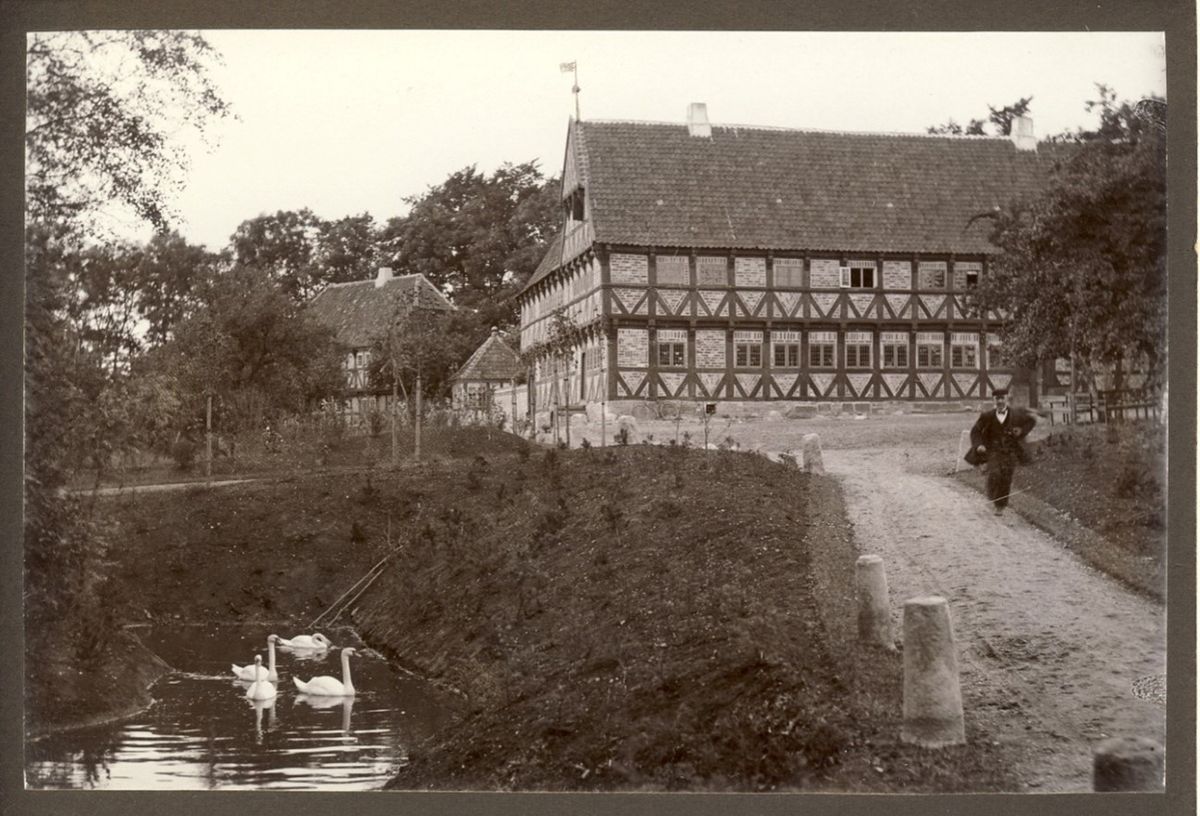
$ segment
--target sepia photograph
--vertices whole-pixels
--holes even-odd
[[[1159,794],[1190,757],[1168,755],[1167,566],[1195,543],[1176,538],[1167,498],[1177,462],[1167,436],[1175,414],[1169,363],[1167,35],[1162,31],[858,31],[48,27],[24,32],[22,620],[21,770],[24,792],[272,791],[303,808],[307,792],[682,794]]]

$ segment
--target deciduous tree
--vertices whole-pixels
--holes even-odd
[[[406,272],[419,272],[444,291],[459,308],[477,314],[484,334],[491,325],[509,326],[518,319],[512,297],[528,280],[561,222],[557,181],[545,179],[534,161],[516,165],[506,164],[487,177],[472,166],[453,173],[443,182],[421,195],[405,199],[412,206],[408,215],[389,221],[384,231],[385,248],[395,267]]]
[[[64,656],[71,660],[101,641],[105,631],[97,590],[104,541],[76,502],[59,491],[87,453],[104,449],[110,426],[104,417],[102,362],[90,349],[74,317],[79,304],[108,285],[87,292],[81,270],[85,249],[103,238],[112,209],[125,209],[161,230],[167,228],[172,214],[171,199],[187,174],[189,151],[177,137],[184,130],[204,134],[208,124],[229,114],[208,73],[215,56],[202,36],[187,31],[36,32],[27,39],[25,391],[25,608],[31,635],[26,688],[38,714],[39,693],[51,689],[57,665],[47,644],[70,649]]]
[[[203,416],[205,395],[214,394],[223,406],[224,427],[235,430],[261,426],[262,422],[282,414],[302,411],[338,391],[344,384],[340,354],[329,329],[320,325],[268,273],[254,267],[236,267],[210,281],[200,294],[204,307],[177,325],[173,339],[147,356],[143,374],[168,374],[194,422]]]
[[[1164,137],[1153,121],[1138,115],[1134,105],[1117,101],[1112,91],[1100,85],[1100,98],[1087,104],[1101,115],[1098,128],[1069,135],[1077,146],[1063,148],[1063,158],[1041,197],[1017,202],[987,217],[995,219],[991,241],[1002,250],[975,293],[981,307],[1004,309],[1008,316],[1003,331],[1005,354],[1021,366],[1061,357],[1077,359],[1082,367],[1118,367],[1126,358],[1144,359],[1153,382],[1164,374],[1166,317],[1165,220],[1166,182]]]

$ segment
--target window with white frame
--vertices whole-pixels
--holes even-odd
[[[943,368],[943,353],[944,336],[937,332],[918,332],[916,339],[916,355],[918,368]]]
[[[835,368],[836,354],[836,332],[819,331],[810,333],[808,346],[809,367],[814,368]]]
[[[875,287],[876,269],[875,262],[853,260],[848,262],[846,266],[839,268],[841,288],[869,289]]]
[[[978,368],[978,336],[970,333],[951,333],[951,366],[955,368]]]
[[[774,368],[798,368],[800,364],[800,354],[801,340],[799,332],[791,331],[774,331],[771,338],[772,350],[772,363]]]
[[[753,331],[734,331],[734,355],[736,367],[762,367],[762,333]]]
[[[908,368],[910,359],[909,352],[909,336],[907,332],[882,332],[881,340],[882,368]]]
[[[658,330],[657,335],[657,362],[660,367],[682,367],[686,365],[686,330]]]
[[[1002,350],[1000,338],[997,334],[988,334],[986,339],[987,349],[987,367],[990,369],[1000,368],[1004,367],[1004,363],[1002,359]]]
[[[872,364],[871,348],[872,344],[872,337],[871,332],[847,331],[844,338],[845,364],[847,368],[870,368]]]

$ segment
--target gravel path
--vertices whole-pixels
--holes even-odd
[[[827,471],[842,482],[859,549],[884,558],[893,610],[893,632],[901,635],[903,600],[930,593],[948,599],[957,644],[964,708],[995,741],[1013,746],[1020,763],[1018,776],[1033,790],[1052,792],[1090,792],[1092,747],[1108,736],[1144,736],[1165,740],[1165,711],[1159,703],[1134,696],[1133,685],[1139,678],[1165,673],[1165,617],[1161,607],[1134,594],[1088,566],[1011,511],[997,518],[979,494],[951,479],[914,472],[912,455],[895,450],[830,450],[823,454]]]
[[[1092,751],[1107,736],[1143,736],[1165,742],[1165,710],[1161,702],[1134,695],[1136,681],[1166,674],[1165,610],[1083,563],[1058,543],[1010,510],[996,518],[982,496],[948,476],[956,463],[960,434],[975,420],[972,414],[951,414],[802,420],[713,421],[709,425],[710,442],[732,439],[742,450],[786,451],[800,448],[804,434],[819,434],[826,471],[842,483],[860,554],[879,554],[885,562],[896,639],[902,635],[903,600],[933,593],[947,598],[956,639],[965,716],[981,731],[1011,750],[1020,777],[1032,792],[1090,792]],[[660,443],[689,433],[693,444],[702,444],[703,425],[691,418],[677,425],[666,421],[639,422],[637,442],[650,433]],[[571,431],[576,438],[583,435],[598,444],[600,430],[591,426]],[[1013,490],[1020,490],[1020,469]]]

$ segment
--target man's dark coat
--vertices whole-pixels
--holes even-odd
[[[1028,455],[1023,442],[1024,438],[1036,426],[1036,418],[1025,409],[1010,405],[1005,423],[999,422],[994,408],[982,412],[970,432],[971,448],[963,458],[973,466],[982,464],[993,456],[1010,455],[1023,464],[1027,463]],[[979,454],[976,449],[980,445],[986,446],[985,454]]]

